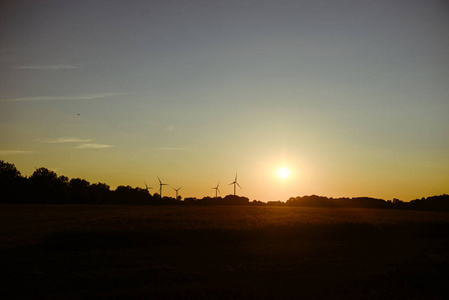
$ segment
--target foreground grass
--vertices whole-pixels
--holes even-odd
[[[447,299],[449,295],[444,279],[449,271],[449,214],[430,212],[358,209],[323,209],[276,207],[179,207],[103,206],[2,205],[0,213],[0,241],[2,273],[1,290],[10,299],[42,298],[47,299],[109,299],[113,298],[156,299],[350,299]]]

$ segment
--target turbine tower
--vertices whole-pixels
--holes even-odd
[[[165,185],[169,185],[165,183],[162,183],[162,182],[159,177],[157,177],[159,181],[160,185],[160,193],[159,194],[162,199],[162,186]]]
[[[174,188],[172,189],[176,191],[176,198],[174,199],[178,199],[178,191],[182,188],[180,187],[177,189]]]
[[[235,179],[232,183],[228,184],[230,185],[234,185],[234,197],[236,194],[236,185],[240,186],[238,187],[241,188],[241,187],[237,181],[237,174],[236,172]]]
[[[217,192],[221,195],[220,191],[219,190],[219,183],[221,182],[218,182],[217,186],[212,188],[213,189],[217,190],[216,191],[215,199],[216,197],[217,199]]]

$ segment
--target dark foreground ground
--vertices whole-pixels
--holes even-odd
[[[449,285],[447,281],[449,270],[449,213],[359,209],[321,209],[278,207],[192,207],[100,206],[0,205],[0,286],[2,299],[449,299]]]

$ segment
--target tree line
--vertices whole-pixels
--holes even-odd
[[[345,197],[339,198],[326,197],[314,195],[291,198],[284,204],[290,206],[315,207],[352,208],[387,208],[398,209],[421,210],[444,211],[449,211],[449,195],[443,194],[444,195],[433,196],[419,199],[415,199],[408,202],[405,202],[395,198],[392,200],[386,200],[368,197],[357,197],[349,198]]]
[[[36,169],[32,175],[28,177],[22,175],[13,164],[0,160],[0,183],[1,203],[56,204],[124,204],[147,205],[243,205],[266,206],[325,207],[342,208],[346,207],[363,208],[381,208],[442,211],[449,211],[449,195],[446,194],[413,200],[409,202],[405,202],[398,199],[386,200],[367,197],[345,198],[336,198],[313,195],[298,197],[292,197],[285,202],[277,201],[262,202],[256,200],[250,201],[245,197],[233,195],[228,195],[224,197],[185,198],[161,197],[158,193],[150,194],[148,189],[120,185],[115,190],[111,190],[109,185],[100,182],[92,184],[84,179],[78,178],[69,179],[65,176],[59,176],[53,171],[43,167]]]
[[[206,197],[202,199],[191,198],[187,198],[182,201],[181,195],[176,198],[166,196],[162,197],[158,193],[150,194],[148,190],[143,188],[120,185],[115,190],[111,190],[109,185],[100,182],[92,184],[85,179],[77,178],[70,179],[65,176],[59,176],[53,171],[43,167],[36,169],[30,177],[22,176],[19,170],[12,164],[0,160],[0,192],[2,196],[0,202],[5,203],[52,204],[126,204],[149,205],[198,204],[207,205],[242,205],[249,204],[249,198],[231,195],[215,198]]]

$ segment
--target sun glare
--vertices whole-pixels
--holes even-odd
[[[290,174],[290,170],[288,168],[284,167],[283,167],[278,170],[278,176],[281,178],[288,178]]]

